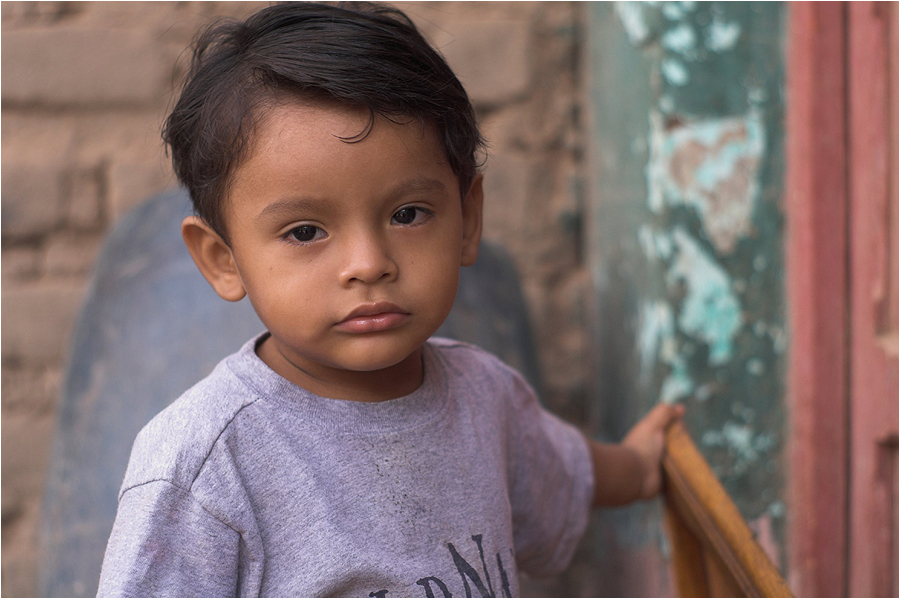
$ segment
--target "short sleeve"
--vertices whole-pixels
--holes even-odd
[[[511,418],[509,461],[510,490],[516,559],[521,570],[537,577],[556,575],[567,567],[586,528],[591,507],[594,485],[592,464],[586,438],[578,429],[542,408],[528,384],[518,378],[516,406]]]
[[[127,490],[121,497],[117,514],[104,559],[98,593],[100,597],[195,596],[200,597],[237,596],[238,584],[240,536],[204,509],[188,492],[165,481],[152,481]]]

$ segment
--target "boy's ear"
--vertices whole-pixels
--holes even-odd
[[[483,208],[483,173],[477,173],[463,201],[462,207],[463,211],[463,233],[461,259],[461,266],[471,266],[476,261],[482,232]]]
[[[181,230],[184,241],[195,263],[203,275],[221,298],[234,302],[238,301],[244,297],[246,293],[231,250],[221,237],[203,220],[196,216],[188,216],[182,223]]]

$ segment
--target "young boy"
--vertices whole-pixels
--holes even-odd
[[[476,260],[482,224],[482,177],[475,156],[482,142],[466,92],[444,62],[402,13],[380,6],[290,4],[265,8],[242,24],[217,25],[198,38],[189,79],[163,131],[178,176],[190,191],[197,214],[184,219],[182,235],[199,269],[221,297],[232,302],[247,296],[267,328],[149,423],[135,441],[101,575],[100,596],[517,596],[519,569],[540,576],[565,568],[583,532],[591,504],[615,505],[657,494],[664,428],[681,412],[668,406],[655,409],[618,445],[596,444],[541,408],[521,376],[490,355],[462,342],[430,338],[448,315],[457,291],[459,268]]]

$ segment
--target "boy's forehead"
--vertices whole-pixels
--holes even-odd
[[[312,187],[339,188],[347,184],[341,173],[347,174],[364,165],[384,165],[382,172],[391,172],[397,181],[415,180],[430,165],[439,169],[454,187],[458,187],[457,177],[450,167],[437,135],[437,129],[420,119],[405,117],[388,118],[374,113],[367,108],[343,104],[293,100],[270,105],[256,120],[244,158],[234,170],[230,179],[224,205],[225,211],[233,213],[234,202],[247,197],[248,191],[302,174]]]
[[[251,149],[262,144],[271,143],[281,134],[299,127],[309,130],[316,129],[327,130],[337,139],[353,140],[368,129],[377,117],[367,108],[334,102],[313,101],[300,99],[289,99],[279,101],[264,108],[258,116],[251,145]]]
[[[384,131],[390,131],[394,137],[402,138],[402,150],[417,154],[427,153],[440,155],[441,162],[446,163],[445,150],[439,141],[437,127],[423,119],[402,115],[383,116],[366,107],[334,102],[327,102],[293,99],[274,103],[263,109],[256,119],[248,140],[247,151],[241,162],[245,164],[261,158],[269,159],[273,157],[271,152],[285,149],[286,145],[306,146],[317,155],[329,148],[343,149],[349,146],[362,152],[383,152]]]

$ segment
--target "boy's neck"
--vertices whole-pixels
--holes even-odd
[[[256,347],[256,352],[262,361],[278,374],[298,386],[314,394],[322,397],[363,402],[381,402],[409,395],[421,386],[424,379],[423,350],[421,346],[397,365],[374,371],[354,371],[339,369],[322,369],[314,373],[306,370],[288,360],[279,350],[270,335]]]

